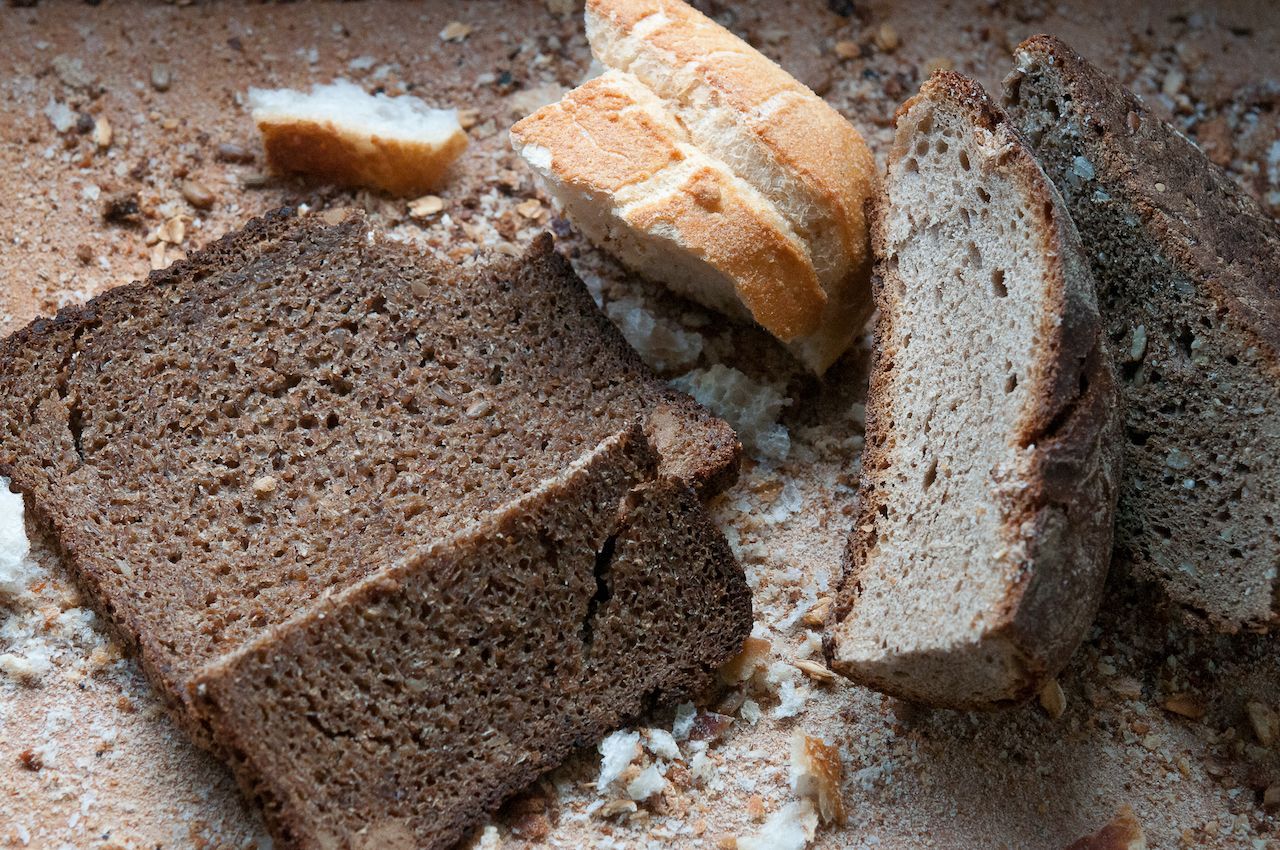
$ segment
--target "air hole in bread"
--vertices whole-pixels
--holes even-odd
[[[989,193],[981,186],[977,186],[975,189],[977,195],[984,204],[990,203],[991,197]],[[1018,217],[1021,218],[1021,211],[1019,211]]]
[[[967,152],[963,148],[958,152],[958,157],[961,168],[965,171],[969,171],[971,167],[969,158]]]
[[[1018,387],[1018,380],[1016,374],[1009,374],[1006,378],[1004,385],[1004,391],[1006,394],[1011,393]]]
[[[928,490],[935,481],[937,476],[938,462],[936,458],[931,460],[925,472],[923,480],[923,489]]]
[[[1008,293],[1007,287],[1005,281],[1005,271],[1002,269],[995,269],[992,273],[992,291],[995,296],[1001,298],[1007,297]]]

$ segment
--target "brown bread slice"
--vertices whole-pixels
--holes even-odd
[[[1017,70],[1005,81],[1008,107],[1066,201],[1087,248],[1097,285],[1106,335],[1121,373],[1125,418],[1125,469],[1116,530],[1117,562],[1162,584],[1170,597],[1225,630],[1274,627],[1280,605],[1280,335],[1280,229],[1235,182],[1178,131],[1151,114],[1137,97],[1054,38],[1038,35],[1017,50]]]
[[[282,213],[263,218],[166,271],[29,326],[0,344],[0,468],[55,537],[96,605],[109,615],[193,737],[231,762],[247,792],[261,801],[282,847],[386,846],[394,836],[421,847],[446,846],[478,813],[656,695],[680,690],[735,651],[751,624],[744,577],[688,485],[714,489],[731,475],[738,448],[728,427],[648,374],[545,238],[524,257],[460,270],[373,237],[359,216],[334,226]],[[477,721],[503,732],[473,737]],[[394,820],[374,838],[358,830]]]
[[[1100,599],[1110,552],[1118,457],[1115,383],[1101,343],[1093,285],[1074,229],[1060,199],[1024,144],[976,83],[955,73],[939,73],[899,110],[882,201],[871,230],[880,276],[874,290],[879,309],[860,485],[860,515],[850,538],[843,578],[830,616],[828,650],[835,670],[886,693],[936,706],[970,708],[1005,704],[1030,697],[1065,663],[1091,623]]]

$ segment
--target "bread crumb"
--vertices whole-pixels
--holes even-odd
[[[685,702],[677,705],[673,722],[672,731],[673,740],[679,741],[687,739],[693,727],[697,713],[696,706],[690,702]]]
[[[183,181],[180,191],[189,204],[197,209],[206,210],[212,207],[216,199],[215,194],[203,183],[193,180]]]
[[[695,369],[672,381],[673,386],[691,395],[714,413],[728,421],[737,433],[744,446],[760,456],[780,460],[786,459],[790,450],[790,436],[786,428],[777,422],[782,411],[793,403],[791,399],[771,385],[755,381],[738,370],[718,363],[707,369]]]
[[[836,42],[834,49],[838,58],[845,60],[858,58],[861,54],[861,50],[857,42],[849,40],[842,40]]]
[[[818,823],[818,816],[810,800],[789,803],[769,818],[759,832],[751,836],[737,838],[736,847],[740,850],[803,850],[815,836]]]
[[[841,824],[845,822],[846,814],[840,792],[843,775],[843,765],[837,747],[797,729],[793,732],[790,744],[790,786],[799,796],[816,800],[818,811],[823,822]]]
[[[273,493],[277,488],[277,482],[275,478],[271,476],[263,476],[258,478],[253,482],[252,487],[253,493],[261,499]]]
[[[651,764],[627,784],[626,789],[627,796],[633,801],[644,801],[654,795],[662,792],[667,786],[667,780],[657,764]]]
[[[1146,850],[1147,845],[1143,829],[1131,807],[1125,804],[1113,819],[1097,832],[1078,840],[1070,845],[1066,850]]]
[[[447,42],[459,43],[463,41],[473,32],[473,28],[469,25],[456,20],[450,22],[443,28],[439,34],[440,39]]]
[[[613,732],[599,743],[598,750],[602,755],[601,770],[596,782],[597,791],[603,792],[622,775],[640,753],[639,741],[640,737],[638,732],[624,730]]]
[[[1200,719],[1206,714],[1205,704],[1197,698],[1185,693],[1170,695],[1164,702],[1163,707],[1169,712],[1192,719]]]
[[[1246,703],[1246,712],[1255,735],[1260,744],[1265,747],[1271,747],[1280,736],[1280,715],[1270,706],[1258,701],[1250,701]]]
[[[686,330],[674,322],[654,315],[638,298],[627,296],[611,301],[605,308],[606,313],[645,362],[659,373],[687,369],[696,363],[703,351],[705,340],[701,334]]]
[[[645,742],[644,747],[655,756],[672,761],[680,759],[682,755],[675,738],[671,733],[662,729],[651,728],[644,730]]]
[[[728,684],[734,684],[742,682],[751,677],[763,664],[768,657],[771,649],[771,644],[767,639],[753,636],[745,639],[742,650],[720,668],[719,675],[722,681]]]

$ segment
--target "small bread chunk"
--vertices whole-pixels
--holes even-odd
[[[1147,850],[1148,846],[1143,828],[1132,808],[1127,804],[1122,806],[1114,818],[1096,832],[1081,838],[1068,845],[1064,850]]]
[[[413,96],[390,97],[384,94],[370,95],[349,81],[339,80],[327,85],[316,85],[307,93],[287,89],[269,90],[250,88],[249,98],[253,119],[262,136],[269,164],[278,171],[303,174],[341,185],[371,187],[401,196],[417,196],[440,186],[445,172],[468,145],[455,109],[433,109]]]
[[[734,318],[750,318],[780,340],[815,373],[822,373],[847,347],[870,313],[868,240],[864,206],[875,187],[875,162],[858,132],[818,96],[737,37],[680,0],[594,0],[586,6],[586,28],[594,55],[609,72],[513,127],[512,140],[584,232],[633,269]],[[647,210],[637,208],[644,191],[654,197]],[[632,114],[614,124],[614,107]]]
[[[1053,37],[1037,36],[1017,48],[1017,70],[1005,81],[1007,107],[1063,196],[1089,251],[1109,343],[1120,373],[1125,415],[1125,474],[1117,513],[1116,566],[1155,582],[1190,613],[1224,631],[1274,629],[1280,622],[1280,283],[1280,228],[1235,181],[1176,129],[1152,114],[1136,96]]]
[[[55,540],[89,599],[118,631],[192,739],[229,762],[248,798],[260,803],[278,848],[452,847],[471,824],[567,755],[660,698],[696,689],[739,650],[751,627],[750,594],[743,574],[694,490],[714,491],[729,479],[738,449],[727,426],[648,372],[545,236],[524,255],[459,267],[377,236],[358,214],[336,223],[283,211],[261,219],[163,271],[32,324],[0,343],[0,471]]]
[[[1093,620],[1107,570],[1118,469],[1116,387],[1102,342],[1093,286],[1077,235],[1055,191],[1023,143],[977,84],[955,73],[937,73],[898,113],[883,202],[873,230],[880,271],[876,294],[879,310],[860,490],[861,513],[850,539],[842,583],[830,616],[828,647],[833,669],[883,692],[936,707],[990,707],[1027,699],[1059,671]]]

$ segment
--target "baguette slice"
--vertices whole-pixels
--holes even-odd
[[[0,470],[53,535],[88,596],[139,654],[143,668],[193,738],[231,763],[249,798],[260,801],[279,847],[450,847],[467,824],[566,754],[659,696],[687,688],[736,651],[751,626],[749,593],[740,570],[690,487],[720,487],[738,450],[727,427],[647,372],[545,237],[525,257],[462,269],[374,237],[358,215],[336,225],[280,213],[255,223],[160,273],[34,323],[0,344]]]
[[[758,322],[781,339],[788,340],[816,331],[826,300],[806,248],[774,208],[754,188],[690,144],[681,126],[664,112],[660,101],[632,76],[611,70],[570,92],[562,101],[544,108],[516,124],[510,133],[515,147],[544,180],[555,199],[590,239],[635,269],[650,270],[679,293],[729,315]]]
[[[1117,519],[1117,563],[1160,584],[1171,598],[1224,631],[1273,629],[1280,620],[1280,297],[1280,229],[1237,184],[1178,131],[1151,114],[1137,97],[1054,38],[1039,35],[1018,47],[1017,69],[1005,83],[1010,115],[1033,144],[1047,172],[1061,192],[1089,249],[1108,338],[1121,372],[1125,415],[1125,471]]]
[[[1058,196],[1021,140],[975,82],[954,73],[939,73],[899,110],[883,202],[872,232],[881,274],[876,291],[879,314],[860,487],[861,513],[850,539],[841,586],[829,622],[828,650],[834,670],[886,693],[935,706],[971,709],[1012,703],[1030,697],[1066,662],[1094,617],[1108,566],[1117,472],[1116,388],[1101,340],[1092,281],[1076,234]]]
[[[349,81],[339,80],[327,85],[314,85],[310,91],[249,89],[253,120],[261,133],[269,164],[278,171],[305,174],[342,185],[372,187],[400,196],[416,196],[439,187],[449,166],[460,156],[468,142],[454,109],[433,109],[414,96],[370,95]]]
[[[868,240],[864,206],[875,186],[875,164],[861,136],[840,114],[769,59],[680,0],[592,1],[586,7],[586,28],[593,52],[608,73],[513,127],[513,142],[588,236],[601,243],[633,269],[730,316],[751,319],[783,342],[800,361],[819,375],[839,357],[862,328],[870,312]]]

